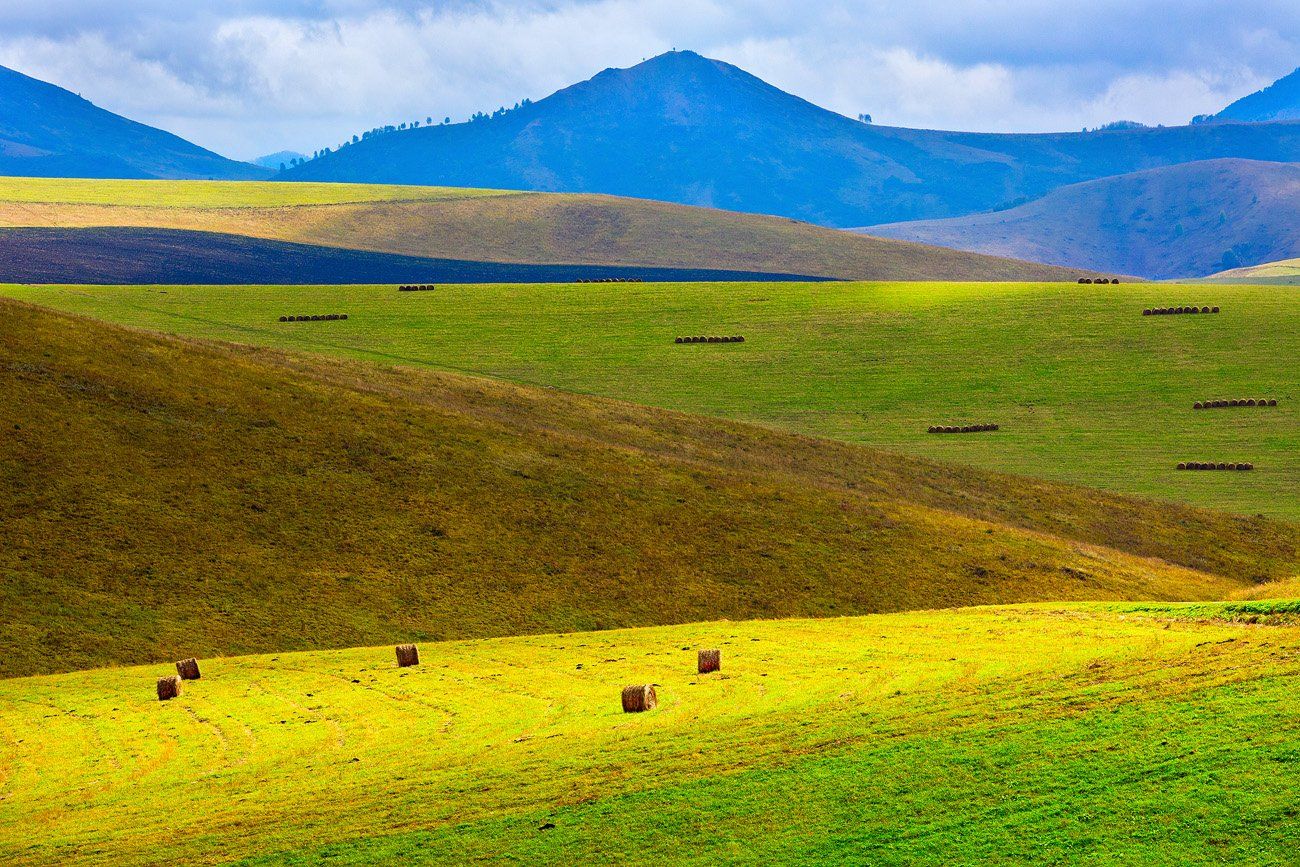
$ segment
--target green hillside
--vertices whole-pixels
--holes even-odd
[[[1300,258],[1292,258],[1246,267],[1232,269],[1216,273],[1198,282],[1214,283],[1269,285],[1300,285]]]
[[[1055,605],[900,614],[819,621],[715,623],[615,632],[422,645],[419,668],[396,669],[391,647],[201,661],[204,676],[167,704],[154,700],[154,680],[169,664],[0,681],[0,860],[7,864],[259,864],[608,863],[629,861],[901,864],[1078,863],[1181,865],[1192,863],[1292,864],[1299,839],[1292,771],[1300,738],[1300,628],[1294,625],[1295,602],[1204,606]],[[619,711],[618,692],[626,683],[657,683],[658,709],[635,717]],[[722,672],[696,676],[695,650],[720,647]]]
[[[198,230],[387,253],[444,258],[548,264],[632,265],[761,271],[849,279],[1054,280],[1075,279],[1082,271],[845,233],[787,219],[619,197],[575,194],[511,194],[493,190],[353,184],[283,183],[190,183],[119,181],[95,182],[0,178],[0,227],[144,227]]]
[[[1300,575],[1300,525],[1173,507],[930,462],[738,424],[475,378],[158,337],[0,301],[0,426],[11,444],[0,459],[0,676],[213,655],[661,624],[719,618],[818,616],[1035,600],[1220,599],[1263,581]]]
[[[836,283],[828,284],[670,284],[442,287],[436,292],[398,293],[394,287],[158,287],[154,288],[0,287],[2,294],[146,328],[385,362],[465,371],[878,446],[924,457],[1253,515],[1300,518],[1300,401],[1293,361],[1300,356],[1300,304],[1292,293],[1266,287],[1158,285]],[[1280,401],[1275,408],[1195,412],[1199,399],[1263,396]],[[1176,464],[1186,460],[1252,461],[1253,473],[1179,473]],[[1221,305],[1219,315],[1143,317],[1143,308],[1191,303]],[[938,436],[926,433],[930,424],[1000,423],[993,434]],[[350,313],[347,323],[277,323],[279,315],[331,311]],[[741,334],[744,344],[676,345],[675,335]]]

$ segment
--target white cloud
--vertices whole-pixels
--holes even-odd
[[[823,0],[815,5],[776,0],[454,0],[439,3],[374,0],[234,0],[221,4],[176,4],[167,0],[50,0],[0,6],[0,62],[77,91],[99,104],[239,157],[286,148],[311,151],[375,125],[431,116],[460,118],[526,97],[536,99],[609,66],[626,66],[672,47],[689,48],[735,63],[785,89],[845,114],[871,113],[878,123],[997,131],[1075,129],[1121,118],[1168,125],[1217,108],[1290,70],[1300,58],[1300,7],[1278,0],[1182,0],[1076,0],[968,0]]]

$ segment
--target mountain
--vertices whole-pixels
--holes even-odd
[[[1022,203],[1072,183],[1170,164],[1224,157],[1300,162],[1300,125],[1212,124],[1172,128],[1098,130],[1086,133],[992,134],[916,130],[868,125],[818,107],[778,89],[736,67],[689,52],[670,52],[628,69],[611,69],[539,101],[467,123],[379,133],[282,173],[282,179],[389,182],[606,193],[792,217],[828,226],[846,227],[969,214]]]
[[[1247,122],[1300,121],[1300,68],[1265,88],[1236,101],[1211,118],[1216,121]]]
[[[975,470],[738,423],[478,377],[161,336],[0,300],[0,516],[0,677],[126,662],[386,642],[581,630],[705,620],[816,616],[1034,600],[1218,598],[1295,572],[1300,527]],[[348,322],[371,328],[384,317],[361,314]]]
[[[329,263],[342,250],[519,266],[563,266],[564,273],[521,267],[472,269],[516,281],[531,271],[569,280],[581,275],[579,266],[624,267],[769,273],[861,280],[967,280],[1074,281],[1079,271],[843,232],[787,219],[611,196],[506,192],[462,188],[392,187],[352,184],[217,183],[0,178],[0,227],[39,229],[126,228],[184,230],[316,246],[274,263],[252,253],[259,245],[247,244],[237,258],[254,266],[219,269],[245,282],[261,283],[287,268],[301,268],[301,278],[335,283],[345,274],[362,282],[466,280],[466,269],[436,278],[426,266],[352,256],[344,269]],[[144,248],[120,233],[111,237],[86,234],[80,239],[62,237],[75,274],[95,283],[94,271],[117,280],[133,274],[146,282],[158,282],[164,274],[192,273],[216,252],[209,244],[167,254],[166,244],[151,243]],[[18,246],[8,258],[0,253],[0,278],[49,282],[75,276],[56,260],[59,252],[47,247],[35,257]],[[140,271],[158,265],[154,280]],[[200,282],[226,282],[218,273]],[[112,242],[97,252],[89,244]],[[42,280],[42,262],[52,268]],[[216,246],[229,247],[229,236]]]
[[[0,66],[0,175],[51,177],[252,179],[266,177],[269,172],[259,167],[233,161],[163,131],[130,120],[97,107],[74,93]]]
[[[289,165],[295,159],[306,159],[307,155],[291,150],[284,150],[258,157],[250,162],[255,165],[274,170],[278,170]]]
[[[1061,188],[1036,201],[1009,210],[943,220],[877,225],[860,230],[872,235],[942,245],[958,249],[1064,265],[1086,264],[1099,270],[1162,279],[1208,275],[1218,271],[1300,255],[1300,165],[1232,159],[1190,163],[1118,176]]]

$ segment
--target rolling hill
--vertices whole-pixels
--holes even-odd
[[[443,185],[612,194],[791,217],[827,226],[850,227],[969,214],[1025,202],[1068,184],[1165,165],[1227,157],[1300,162],[1300,126],[1221,124],[1050,134],[993,134],[904,129],[863,124],[794,97],[730,65],[684,51],[665,54],[628,69],[612,69],[536,102],[479,121],[378,134],[282,173],[282,179]]]
[[[0,454],[0,676],[201,656],[684,622],[840,614],[1033,600],[1219,598],[1299,573],[1300,526],[1121,497],[915,459],[733,423],[467,377],[159,337],[6,301],[0,304],[0,423],[11,446]],[[185,315],[197,323],[208,315],[197,305]]]
[[[1226,269],[1300,256],[1300,165],[1233,159],[1190,163],[1102,179],[1061,188],[1034,202],[1004,211],[941,220],[888,224],[861,229],[868,234],[1068,266],[1085,263],[1099,270],[1162,279],[1205,276]]]
[[[42,228],[0,228],[0,282],[103,284],[247,284],[251,278],[280,284],[431,283],[575,282],[592,280],[647,281],[753,281],[818,279],[803,275],[697,268],[661,268],[626,266],[524,264],[426,258],[275,241],[229,234],[183,230],[108,227],[72,229]]]
[[[1213,283],[1268,285],[1300,285],[1300,257],[1222,271],[1204,278],[1197,282]]]
[[[108,287],[0,286],[0,294],[147,329],[367,360],[473,373],[882,447],[892,451],[1234,512],[1299,520],[1300,400],[1292,360],[1300,354],[1300,303],[1294,293],[1247,286],[895,283],[825,283],[440,286],[438,292],[398,293],[393,286]],[[1193,411],[1196,400],[1264,396],[1280,402],[1267,410]],[[1179,473],[1174,468],[1187,460],[1250,461],[1253,473]],[[1194,303],[1222,306],[1218,316],[1143,317],[1144,308]],[[998,433],[951,437],[927,434],[928,425],[1000,422]],[[737,345],[675,345],[675,335],[741,334],[747,342]],[[348,323],[279,324],[281,314],[349,312]]]
[[[1300,120],[1300,68],[1265,88],[1232,103],[1212,118],[1216,121],[1259,123],[1258,122],[1291,121]]]
[[[863,237],[784,219],[607,196],[523,194],[497,190],[341,184],[59,180],[0,178],[0,226],[18,228],[145,228],[196,231],[405,256],[532,265],[586,265],[743,271],[849,279],[1072,280],[1084,272],[897,241]],[[242,282],[259,283],[270,279],[251,269]],[[389,271],[377,271],[367,282],[389,279]]]
[[[1091,862],[1166,866],[1208,863],[1290,864],[1300,841],[1294,803],[1300,634],[1294,602],[1205,605],[1045,605],[897,614],[815,621],[715,622],[665,628],[423,645],[419,667],[396,669],[391,647],[201,660],[203,676],[166,704],[153,699],[154,679],[171,665],[93,671],[0,682],[0,853],[5,864],[461,864],[480,861],[534,863],[850,863],[927,865]],[[657,683],[658,709],[630,717],[618,709],[621,686]],[[695,676],[695,648],[721,648],[721,673]]]
[[[97,107],[74,93],[0,66],[0,175],[36,176],[40,177],[249,179],[268,177],[270,170],[230,160],[169,133],[127,119]]]

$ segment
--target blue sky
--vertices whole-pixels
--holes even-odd
[[[224,3],[165,0],[0,2],[0,64],[58,83],[107,108],[176,132],[228,155],[245,158],[285,148],[309,151],[371,126],[429,116],[460,118],[526,97],[537,99],[609,66],[626,66],[674,47],[688,48],[741,66],[778,86],[844,114],[871,113],[879,124],[1001,131],[1068,130],[1123,118],[1170,125],[1216,109],[1300,66],[1300,4],[1273,0],[1041,2],[1037,0],[812,0],[580,0],[404,2],[373,0],[238,0]]]

